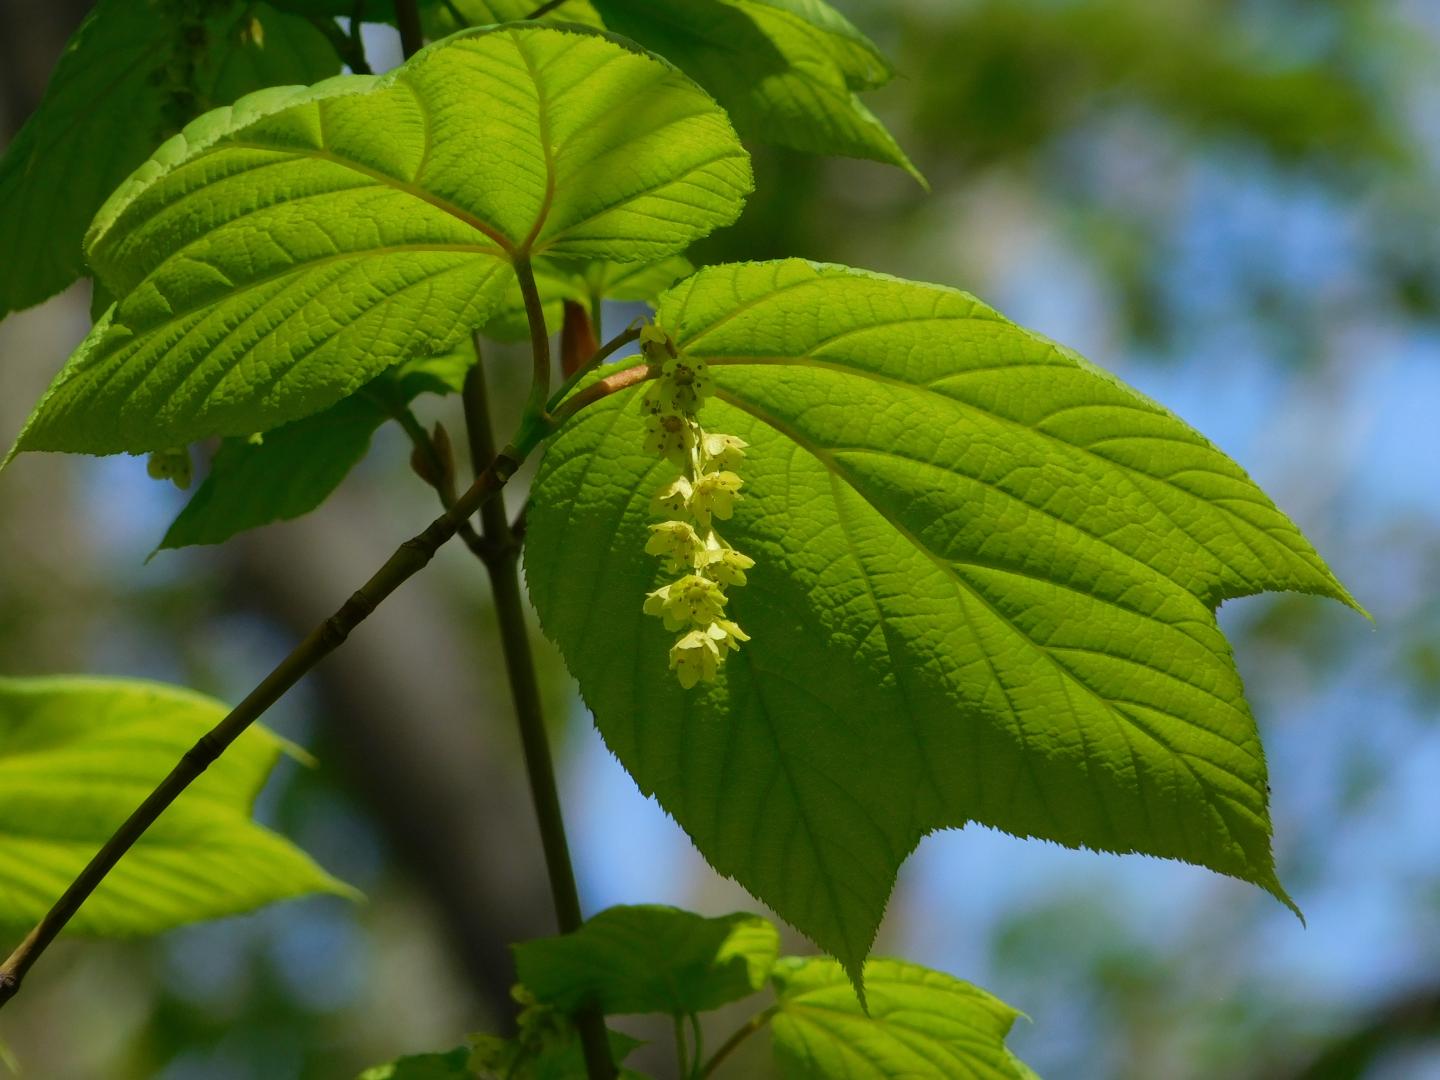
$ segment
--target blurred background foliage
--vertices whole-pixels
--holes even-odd
[[[1266,597],[1231,603],[1222,612],[1270,752],[1279,866],[1309,928],[1257,891],[1181,865],[1068,851],[972,829],[930,837],[904,871],[878,946],[982,984],[1029,1014],[1011,1041],[1041,1075],[1070,1078],[1440,1078],[1440,495],[1440,201],[1440,4],[1418,0],[841,0],[839,6],[882,45],[901,76],[869,100],[934,186],[929,196],[899,170],[756,148],[758,193],[740,223],[698,246],[696,261],[801,255],[961,286],[1109,368],[1176,410],[1240,461],[1307,532],[1375,618],[1373,625],[1310,597]],[[135,943],[73,943],[55,952],[0,1021],[0,1033],[29,1077],[227,1080],[340,1077],[401,1052],[449,1047],[469,1031],[507,1027],[508,941],[552,932],[543,874],[497,663],[483,575],[460,551],[447,551],[274,712],[273,724],[319,756],[319,768],[283,767],[260,813],[370,897],[362,906],[320,897]],[[0,481],[0,669],[9,674],[79,671],[161,677],[237,700],[298,635],[432,514],[431,497],[407,469],[403,436],[385,430],[364,465],[320,513],[216,548],[149,555],[184,496],[147,479],[142,460],[27,458]],[[665,900],[713,914],[757,905],[713,873],[603,750],[553,653],[543,655],[586,907]],[[0,326],[0,441],[8,441],[87,323],[83,285]],[[85,3],[5,0],[0,3],[0,130],[10,137],[32,108]],[[394,33],[377,27],[368,44],[377,71],[399,59]],[[498,393],[518,395],[525,366],[497,352]],[[767,1052],[758,1040],[733,1075],[768,1076]],[[641,1063],[665,1076],[668,1051]]]

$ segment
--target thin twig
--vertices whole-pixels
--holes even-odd
[[[220,756],[226,748],[316,664],[345,641],[351,632],[393,591],[430,562],[436,551],[459,530],[460,523],[491,501],[547,431],[539,424],[526,425],[514,444],[498,455],[455,504],[422,532],[399,546],[382,567],[329,618],[316,627],[244,700],[192,747],[175,767],[111,837],[0,968],[0,1008],[17,993],[26,974],[116,864],[175,799]]]
[[[344,64],[355,74],[368,75],[373,74],[365,55],[363,44],[358,37],[358,31],[352,22],[352,34],[348,36],[333,19],[317,15],[307,16],[307,20],[325,37],[340,60]]]
[[[582,379],[620,349],[638,339],[641,330],[638,319],[624,331],[600,347],[589,360],[588,360],[567,379],[546,404],[547,409],[553,410]]]
[[[561,6],[567,0],[548,0],[525,17],[526,21],[538,19],[551,12]]]
[[[651,378],[655,375],[655,371],[647,364],[642,363],[622,370],[597,381],[564,401],[548,418],[557,428],[582,409],[611,394]]]
[[[454,481],[453,471],[442,458],[434,440],[408,406],[390,409],[390,414],[400,425],[410,439],[413,447],[428,463],[434,479],[427,481],[437,494],[443,509],[448,510],[452,508],[457,498]],[[460,522],[457,532],[461,540],[472,553],[483,559],[488,554],[485,542],[467,519]]]

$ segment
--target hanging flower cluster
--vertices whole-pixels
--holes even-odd
[[[669,654],[670,666],[685,689],[714,680],[728,653],[750,638],[734,621],[725,618],[726,588],[744,585],[753,560],[732,548],[716,531],[714,521],[730,519],[743,481],[732,469],[740,465],[747,443],[735,436],[704,431],[695,413],[714,388],[704,360],[681,354],[668,334],[654,325],[643,327],[640,338],[642,354],[659,376],[645,389],[641,404],[646,417],[646,451],[663,456],[678,467],[681,475],[654,495],[652,512],[669,519],[651,526],[646,552],[663,558],[665,571],[679,578],[647,595],[644,612],[661,618],[667,630],[681,632]]]

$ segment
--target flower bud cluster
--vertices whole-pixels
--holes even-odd
[[[667,519],[651,526],[646,551],[663,559],[665,571],[679,577],[647,595],[643,611],[661,619],[666,629],[680,633],[669,654],[670,666],[685,689],[714,680],[727,655],[750,637],[725,614],[728,587],[744,585],[753,560],[731,547],[717,532],[714,521],[730,519],[743,482],[736,472],[747,444],[736,436],[707,432],[699,425],[695,414],[714,388],[704,360],[679,353],[672,339],[656,326],[646,326],[640,335],[642,353],[657,375],[644,392],[641,405],[646,417],[646,449],[677,465],[681,475],[654,494],[651,512]]]

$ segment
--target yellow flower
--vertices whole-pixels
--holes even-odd
[[[675,515],[687,513],[693,490],[690,481],[682,475],[656,493],[651,502],[651,513],[657,515]]]
[[[665,628],[669,630],[679,630],[689,626],[705,626],[721,617],[727,600],[722,588],[714,582],[697,574],[688,574],[677,581],[648,594],[643,609],[644,613],[662,618]]]
[[[669,655],[670,668],[675,672],[683,689],[691,689],[700,682],[714,682],[722,656],[717,643],[706,631],[696,630],[683,635],[671,649]]]
[[[702,440],[702,448],[705,458],[721,470],[732,469],[739,465],[749,444],[736,436],[717,433],[706,433]]]
[[[705,632],[708,637],[716,643],[721,663],[728,651],[738,651],[740,642],[750,641],[750,637],[733,621],[720,619],[710,625]]]
[[[691,513],[701,525],[708,525],[712,516],[723,520],[732,517],[734,503],[743,481],[737,474],[727,471],[704,474],[695,481],[688,505]]]
[[[694,424],[684,417],[677,415],[665,415],[646,417],[646,438],[644,446],[646,452],[663,456],[682,468],[687,464],[690,453],[695,444]]]
[[[685,522],[672,520],[649,526],[651,534],[645,549],[648,554],[664,557],[668,560],[667,568],[672,572],[693,569],[705,554],[705,544],[691,525]]]
[[[738,551],[728,547],[706,548],[703,567],[705,575],[723,586],[744,586],[747,582],[746,571],[755,565],[754,560]]]

